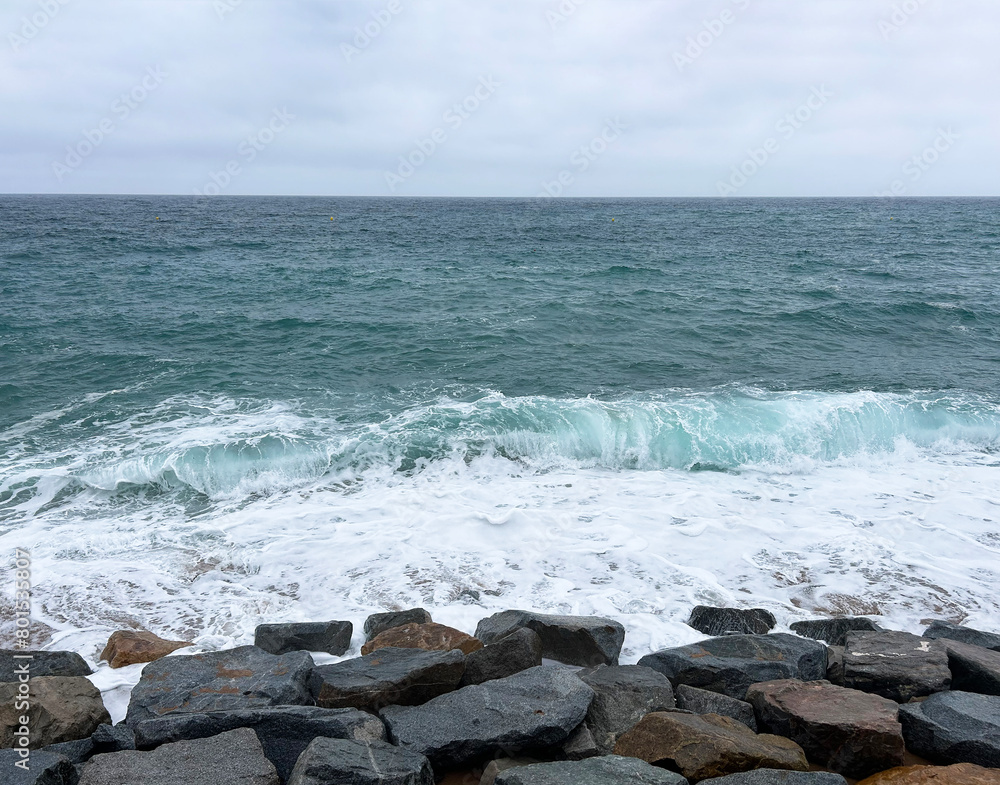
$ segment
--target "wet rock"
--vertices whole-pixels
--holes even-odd
[[[307,652],[295,652],[278,656],[270,654],[254,646],[245,646],[229,650],[200,654],[167,657],[146,665],[138,684],[133,688],[125,722],[133,727],[142,721],[170,713],[201,713],[213,711],[236,711],[280,705],[305,705],[313,702],[308,687],[308,680],[314,663]]]
[[[384,725],[377,717],[356,709],[327,709],[309,706],[289,706],[233,712],[215,712],[203,714],[171,714],[139,723],[136,727],[137,748],[144,750],[153,749],[167,743],[208,737],[239,728],[250,728],[256,733],[266,756],[275,767],[283,781],[288,778],[297,759],[313,740],[320,737],[346,739],[361,741],[382,741],[386,738]]]
[[[31,678],[29,685],[30,708],[20,708],[14,697],[19,694],[20,683],[0,683],[0,749],[21,746],[17,741],[22,725],[20,718],[25,715],[29,716],[30,748],[36,749],[64,742],[88,738],[102,723],[110,723],[111,719],[102,701],[100,691],[85,677],[50,677]]]
[[[1,749],[0,754],[0,780],[5,785],[76,785],[78,776],[73,763],[64,756],[45,751],[32,752],[28,761],[28,771],[15,764],[24,760],[16,750]]]
[[[979,646],[966,644],[953,640],[942,640],[948,655],[949,668],[952,676],[951,689],[960,691],[973,692],[991,695],[1000,695],[1000,651],[994,651]]]
[[[477,639],[461,631],[444,625],[433,623],[409,624],[389,629],[370,639],[362,648],[362,654],[366,655],[383,648],[421,649],[427,651],[444,651],[459,650],[466,654],[482,649],[484,644]]]
[[[678,686],[675,694],[678,708],[690,711],[696,714],[716,714],[729,717],[742,723],[756,733],[758,729],[754,709],[749,703],[721,694],[688,686],[683,684]]]
[[[805,682],[794,680],[782,680],[751,685],[746,698],[753,706],[762,727],[773,733],[790,738],[802,747],[811,762],[852,778],[860,778],[903,764],[905,749],[901,726],[897,719],[898,706],[894,701],[875,695],[837,686],[825,681]]]
[[[946,639],[990,649],[994,651],[1000,651],[1000,634],[981,631],[939,620],[935,620],[924,632],[923,637],[934,639]]]
[[[970,764],[955,764],[947,767],[927,766],[912,766],[896,768],[872,776],[857,785],[1000,785],[1000,772]]]
[[[116,752],[136,749],[136,740],[134,731],[129,727],[123,724],[115,726],[108,724],[103,724],[96,729],[90,738],[93,745],[93,754]]]
[[[384,648],[372,654],[313,669],[310,686],[316,705],[327,708],[359,708],[375,710],[392,705],[410,706],[420,704],[457,688],[465,671],[465,655],[460,651],[425,651],[417,649]]]
[[[665,674],[675,687],[684,684],[724,694],[742,701],[750,684],[776,679],[795,678],[803,680],[817,680],[825,678],[827,669],[827,648],[821,643],[787,634],[735,635],[708,639],[695,644],[662,650],[641,658],[638,663]]]
[[[363,631],[366,637],[366,641],[370,640],[386,630],[413,623],[418,624],[432,623],[432,616],[424,608],[415,608],[406,610],[373,614],[368,617],[363,626]]]
[[[845,646],[828,646],[828,657],[827,680],[842,687],[843,685],[843,667]]]
[[[694,715],[675,713],[654,713],[648,715],[632,730],[620,737],[614,754],[638,758],[652,764],[678,771],[692,782],[758,768],[788,769],[802,771],[809,769],[804,751],[793,741],[777,736],[755,734],[739,721],[717,715]]]
[[[847,785],[846,779],[838,774],[826,772],[807,772],[767,769],[755,770],[702,781],[701,785]]]
[[[877,694],[902,703],[914,698],[929,695],[949,688],[951,676],[948,666],[948,656],[943,643],[902,632],[848,632],[843,665],[843,686]]]
[[[91,675],[93,671],[78,653],[66,651],[38,651],[0,650],[0,683],[17,681],[19,675],[25,673],[25,666],[31,678],[50,676],[74,677]]]
[[[511,610],[498,613],[480,621],[476,630],[476,638],[489,645],[522,628],[529,628],[536,632],[541,639],[543,657],[571,665],[583,666],[612,665],[617,664],[625,634],[624,627],[614,620],[598,617],[549,615],[517,610]]]
[[[899,714],[907,749],[937,764],[972,763],[980,766],[996,768],[1000,767],[1000,697],[964,692],[952,691],[938,693],[921,702],[901,705]]]
[[[348,621],[270,624],[257,625],[254,645],[272,654],[279,655],[295,651],[322,652],[338,656],[345,654],[350,647],[353,633],[353,624]]]
[[[612,751],[618,737],[635,726],[645,715],[653,712],[673,709],[676,705],[673,690],[668,679],[656,671],[641,665],[602,667],[578,673],[579,677],[594,690],[595,695],[587,714],[587,723],[601,752],[606,755]]]
[[[529,668],[542,665],[542,645],[540,637],[532,629],[522,628],[507,636],[469,655],[466,661],[467,666],[460,686],[468,686],[513,675]]]
[[[209,738],[164,745],[150,752],[127,751],[97,755],[83,766],[79,785],[188,785],[193,783],[217,785],[280,785],[280,781],[273,765],[266,758],[256,735],[250,729],[238,729]]]
[[[544,763],[507,768],[496,775],[495,785],[618,785],[622,783],[634,783],[638,785],[687,785],[687,780],[680,775],[649,764],[637,759],[612,755],[579,761]]]
[[[382,785],[433,785],[434,779],[428,759],[422,755],[403,750],[381,741],[361,741],[325,738],[318,738],[312,742],[299,758],[288,780],[287,785]]]
[[[176,650],[193,645],[187,642],[165,640],[150,632],[142,631],[115,631],[110,637],[99,659],[108,662],[111,668],[115,669],[134,664],[151,662],[166,656]]]
[[[884,629],[871,619],[863,617],[838,617],[834,618],[800,621],[790,625],[791,630],[801,636],[824,641],[831,646],[846,646],[846,634],[851,631],[859,631],[880,632]]]
[[[750,609],[720,608],[708,606],[695,606],[686,624],[707,635],[718,636],[733,634],[765,634],[775,627],[776,619],[772,613],[764,609]]]
[[[566,668],[539,666],[505,678],[467,687],[412,708],[394,706],[381,710],[392,742],[404,748],[428,756],[436,774],[481,762],[501,751],[508,756],[534,752],[562,744],[583,721],[594,695],[593,690]]]

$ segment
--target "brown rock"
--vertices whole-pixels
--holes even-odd
[[[362,655],[367,655],[381,648],[412,648],[430,651],[441,651],[460,650],[466,654],[482,649],[484,644],[479,640],[459,630],[432,622],[422,624],[412,623],[386,630],[370,640],[362,648]]]
[[[16,682],[0,683],[0,748],[15,747],[16,733],[22,725],[21,716],[27,716],[31,750],[50,745],[87,738],[102,724],[111,724],[111,719],[103,703],[100,691],[85,677],[52,677],[32,678],[29,683],[29,708],[24,708],[18,698],[20,684]]]
[[[905,745],[898,717],[898,703],[883,697],[837,686],[825,681],[776,680],[752,685],[747,692],[747,701],[753,705],[758,718],[766,730],[790,738],[802,747],[812,763],[828,768],[847,777],[860,778],[900,765],[904,762]]]
[[[119,668],[134,664],[151,662],[159,659],[181,648],[192,646],[193,643],[165,640],[148,631],[116,631],[110,637],[99,659],[109,662],[111,668]]]
[[[963,763],[949,766],[912,766],[895,768],[872,776],[862,781],[857,785],[1000,785],[1000,770],[983,768],[972,764]]]
[[[657,712],[646,715],[632,730],[619,737],[614,751],[616,755],[632,757],[679,772],[690,780],[695,781],[761,768],[807,771],[809,767],[802,747],[791,740],[766,734],[758,735],[737,720],[713,714],[701,715]]]

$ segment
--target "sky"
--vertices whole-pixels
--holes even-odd
[[[991,0],[5,0],[0,16],[0,193],[249,194],[411,196],[997,196],[1000,156],[1000,2]]]

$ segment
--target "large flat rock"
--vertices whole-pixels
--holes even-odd
[[[78,775],[72,762],[64,756],[49,752],[36,751],[31,754],[25,769],[15,764],[24,763],[24,758],[14,749],[0,749],[0,781],[5,785],[76,785]]]
[[[970,764],[955,764],[943,767],[919,765],[895,768],[867,778],[857,785],[1000,785],[1000,772]]]
[[[422,624],[412,623],[388,629],[369,639],[362,647],[362,654],[366,655],[383,648],[406,648],[433,651],[448,651],[457,649],[468,655],[483,648],[483,642],[457,629],[440,624],[429,622]]]
[[[312,742],[302,754],[287,781],[287,785],[433,785],[434,779],[430,764],[426,757],[380,741],[362,741],[322,738]]]
[[[412,623],[421,624],[432,622],[431,614],[423,608],[414,608],[405,610],[379,613],[370,615],[364,623],[363,630],[367,642],[385,630]]]
[[[499,612],[479,622],[475,637],[488,645],[501,639],[518,629],[526,627],[536,632],[541,639],[543,657],[571,665],[594,667],[601,665],[617,665],[625,635],[624,627],[614,620],[600,617],[549,615],[518,610]]]
[[[615,749],[615,754],[632,757],[679,772],[690,780],[696,781],[759,768],[770,768],[806,771],[809,765],[801,747],[789,739],[765,734],[756,735],[739,721],[717,715],[694,715],[664,712],[649,714],[632,730],[620,737]]]
[[[735,634],[765,634],[775,627],[776,620],[773,614],[765,609],[749,609],[723,608],[707,606],[696,606],[692,611],[686,624],[707,635],[716,636]]]
[[[19,675],[24,673],[26,668],[31,678],[50,676],[59,676],[70,677],[91,675],[93,671],[78,653],[66,651],[29,651],[0,649],[0,683],[17,681]]]
[[[681,684],[677,688],[675,692],[677,708],[699,714],[717,714],[735,719],[743,724],[756,733],[758,729],[754,709],[749,703],[721,694]]]
[[[1000,634],[990,632],[986,632],[940,620],[936,620],[924,631],[923,636],[933,639],[947,639],[978,646],[1000,652]]]
[[[313,702],[307,684],[314,663],[307,652],[295,652],[279,656],[270,654],[254,646],[245,647],[210,653],[167,657],[145,666],[138,684],[133,688],[126,718],[127,724],[134,726],[140,722],[173,712],[198,713],[217,711],[235,711],[281,705],[306,705]]]
[[[805,772],[769,769],[759,769],[745,772],[704,780],[701,785],[847,785],[846,779],[839,774],[827,772]]]
[[[991,695],[1000,695],[1000,651],[994,651],[980,646],[967,644],[954,640],[945,639],[941,641],[947,651],[949,667],[952,676],[951,689],[961,691],[974,692]]]
[[[625,782],[637,785],[688,785],[687,780],[681,775],[633,758],[610,755],[578,761],[543,763],[508,768],[497,774],[494,781],[496,785],[620,785]]]
[[[510,676],[522,671],[542,664],[542,643],[537,633],[528,628],[521,628],[493,643],[468,655],[466,662],[466,667],[461,686],[468,686]]]
[[[835,617],[835,618],[808,620],[793,623],[789,626],[793,632],[802,636],[817,640],[822,640],[832,646],[846,646],[846,636],[849,631],[868,631],[875,632],[882,631],[882,627],[872,620],[864,617]]]
[[[646,714],[675,708],[676,704],[672,687],[668,679],[658,672],[642,666],[604,666],[592,670],[582,671],[577,675],[596,692],[586,717],[587,726],[600,752],[606,755],[612,751],[618,737],[634,727]]]
[[[353,633],[353,624],[349,621],[335,621],[294,623],[263,624],[256,627],[254,645],[269,653],[278,655],[296,651],[324,652],[337,656],[345,654],[350,647]]]
[[[547,749],[565,742],[585,717],[594,697],[594,691],[569,670],[561,667],[539,666],[505,678],[467,687],[412,708],[392,706],[381,711],[392,741],[403,748],[426,755],[437,773],[479,763],[501,751],[509,756]]]
[[[369,655],[315,668],[311,676],[310,689],[317,705],[327,708],[358,708],[376,711],[390,705],[418,705],[457,688],[465,671],[465,656],[460,650],[444,651],[425,651],[417,649],[384,648]]]
[[[858,779],[903,764],[905,749],[901,726],[897,719],[898,706],[894,701],[875,695],[837,686],[825,681],[805,682],[794,680],[782,680],[751,685],[746,698],[753,706],[762,727],[770,732],[790,738],[803,748],[811,762],[852,778]]]
[[[827,669],[827,648],[822,643],[787,634],[735,635],[708,639],[692,645],[661,650],[640,659],[638,663],[663,673],[676,686],[683,684],[724,694],[740,700],[744,698],[748,687],[754,683],[778,679],[795,678],[806,680],[825,679]]]
[[[899,714],[907,749],[937,764],[970,763],[986,767],[1000,768],[1000,697],[953,691],[936,694],[921,702],[901,706]]]
[[[25,709],[14,700],[22,695],[19,683],[0,683],[0,749],[20,746],[15,740],[20,738],[22,729],[27,727],[31,749],[88,738],[103,724],[110,724],[111,718],[103,703],[100,691],[85,677],[48,676],[31,679],[28,685],[30,708]],[[26,726],[21,723],[22,715],[30,719]]]
[[[251,729],[238,729],[209,738],[164,745],[150,752],[128,751],[98,755],[92,758],[83,767],[79,785],[213,785],[280,785],[279,777],[274,767],[265,756],[257,737]]]
[[[877,694],[900,703],[949,689],[951,679],[946,648],[943,643],[903,632],[848,632],[844,654],[842,676],[843,686]]]

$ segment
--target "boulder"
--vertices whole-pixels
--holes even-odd
[[[308,679],[313,667],[313,661],[307,652],[295,652],[278,656],[270,654],[253,645],[217,652],[167,657],[146,665],[137,685],[133,688],[125,722],[133,727],[142,721],[173,712],[200,713],[215,711],[236,711],[280,705],[304,705],[313,702],[308,687]]]
[[[0,781],[5,785],[76,785],[78,776],[73,763],[64,756],[45,751],[35,751],[29,756],[27,771],[16,764],[25,760],[16,750],[0,749]]]
[[[862,781],[860,785],[1000,785],[1000,772],[969,764],[956,764],[947,767],[927,766],[911,766],[896,768],[874,775]]]
[[[775,627],[776,619],[772,613],[764,609],[748,609],[722,608],[706,606],[695,606],[686,624],[707,635],[718,636],[733,634],[765,634]]]
[[[77,765],[84,763],[94,754],[94,745],[92,739],[88,738],[55,744],[44,747],[41,751],[58,755],[58,756],[67,758],[72,764]]]
[[[391,706],[382,710],[381,715],[387,724],[390,740],[401,747],[427,756],[439,776],[442,772],[480,763],[501,750],[508,756],[539,751],[564,743],[584,719],[595,692],[569,670],[561,667],[538,666],[506,678],[464,688],[413,708]]]
[[[812,639],[824,641],[831,646],[846,646],[846,634],[851,631],[859,631],[880,632],[884,629],[871,619],[863,617],[839,617],[833,618],[801,621],[790,624],[790,629],[798,635]]]
[[[587,714],[587,724],[602,754],[610,754],[618,737],[635,726],[648,713],[673,709],[676,705],[672,687],[668,679],[657,671],[641,666],[606,666],[578,673],[579,677],[594,690],[595,695]]]
[[[832,645],[828,647],[828,657],[827,680],[842,687],[843,685],[843,667],[845,647],[841,646]]]
[[[596,617],[549,615],[517,610],[511,610],[498,613],[480,621],[476,630],[476,638],[488,645],[497,641],[517,630],[526,627],[536,632],[541,640],[543,657],[571,665],[594,667],[598,665],[616,665],[624,641],[625,631],[622,625],[611,619]]]
[[[598,744],[588,724],[584,722],[575,729],[567,740],[562,746],[562,757],[568,760],[581,760],[597,756],[606,753]]]
[[[755,734],[740,722],[720,715],[694,715],[675,713],[654,713],[648,715],[633,729],[618,739],[614,754],[638,758],[652,764],[678,771],[692,782],[758,768],[790,769],[806,772],[808,765],[804,751],[793,741],[777,736]]]
[[[877,694],[902,703],[914,698],[929,695],[949,688],[951,676],[948,666],[948,655],[943,643],[903,632],[848,632],[843,663],[843,686]]]
[[[189,785],[193,783],[217,785],[280,785],[278,774],[265,756],[256,735],[249,729],[238,729],[209,738],[164,745],[150,752],[127,751],[97,755],[83,766],[79,785]]]
[[[708,639],[695,644],[662,650],[641,658],[638,663],[665,674],[674,686],[684,684],[724,694],[742,701],[750,684],[777,679],[796,678],[803,680],[819,680],[825,678],[827,669],[827,648],[821,643],[787,634],[734,635]]]
[[[31,678],[50,676],[74,677],[91,675],[93,671],[78,653],[66,651],[36,651],[0,650],[0,683],[17,681],[20,674],[29,673]]]
[[[310,689],[317,705],[326,708],[361,708],[375,711],[389,705],[407,706],[420,704],[457,688],[465,671],[465,655],[460,651],[427,651],[412,649],[385,648],[369,655],[314,668],[311,676]]]
[[[512,768],[531,765],[542,762],[534,758],[525,757],[511,758],[504,757],[493,759],[487,764],[479,781],[479,785],[493,785],[497,776],[502,772]]]
[[[701,785],[847,785],[847,780],[839,774],[827,772],[805,772],[770,769],[758,769],[750,771],[702,781]]]
[[[900,707],[899,716],[907,749],[937,764],[968,763],[995,768],[1000,767],[1000,697],[954,691],[935,694],[921,702],[906,704]]]
[[[637,785],[688,785],[686,779],[680,775],[635,759],[611,755],[579,761],[544,763],[507,768],[496,775],[495,785],[618,785],[622,783],[633,783]]]
[[[382,741],[361,741],[325,738],[316,738],[299,757],[286,785],[329,785],[334,782],[340,785],[434,785],[434,779],[429,761],[425,756],[395,747]]]
[[[994,651],[1000,651],[1000,634],[981,631],[940,620],[934,620],[924,632],[923,637],[934,639],[946,639],[990,649]]]
[[[748,703],[722,694],[700,689],[681,684],[675,692],[677,707],[698,714],[715,714],[732,718],[742,723],[756,733],[758,729],[753,707]]]
[[[284,706],[279,707],[242,711],[199,714],[171,714],[139,723],[136,727],[136,746],[143,750],[153,749],[167,743],[209,737],[238,728],[250,728],[255,731],[266,756],[275,767],[283,781],[287,779],[298,757],[314,739],[321,737],[371,741],[385,741],[385,729],[381,720],[371,714],[355,709],[327,709],[309,706]]]
[[[136,737],[133,729],[123,724],[116,725],[104,724],[98,727],[90,737],[93,748],[92,754],[115,752],[136,749]]]
[[[30,708],[19,707],[20,700],[19,683],[0,683],[0,748],[17,747],[18,732],[22,726],[20,718],[25,715],[29,716],[30,748],[36,749],[63,742],[88,738],[102,723],[110,723],[111,719],[102,701],[100,690],[86,678],[49,676],[30,679],[29,685]]]
[[[946,639],[941,641],[947,650],[949,667],[952,676],[951,689],[960,691],[973,692],[991,695],[1000,695],[1000,651],[995,651],[975,645],[971,645],[952,640]]]
[[[467,658],[466,667],[461,686],[468,686],[513,675],[519,672],[542,664],[542,647],[541,640],[537,633],[528,628],[521,628],[507,636],[477,651],[472,652]]]
[[[271,654],[278,655],[296,651],[321,652],[339,656],[345,654],[350,647],[353,633],[353,624],[349,621],[330,621],[324,622],[265,624],[256,626],[254,645]]]
[[[148,631],[115,631],[110,637],[99,659],[109,662],[111,668],[115,669],[135,664],[155,661],[181,648],[192,646],[189,642],[165,640]]]
[[[370,640],[386,630],[412,623],[421,624],[432,623],[432,616],[424,608],[415,608],[406,610],[373,614],[368,617],[363,626],[363,631],[366,637],[366,641]]]
[[[482,649],[483,643],[477,639],[456,629],[435,623],[417,624],[413,623],[385,630],[364,644],[361,651],[364,656],[383,648],[396,648],[419,649],[427,651],[444,651],[459,650],[466,654]]]
[[[897,719],[898,706],[894,701],[875,695],[837,686],[825,681],[805,682],[794,680],[780,680],[751,685],[746,698],[753,705],[762,728],[791,739],[801,746],[812,763],[830,769],[847,777],[858,779],[903,764],[905,749],[901,726]]]

